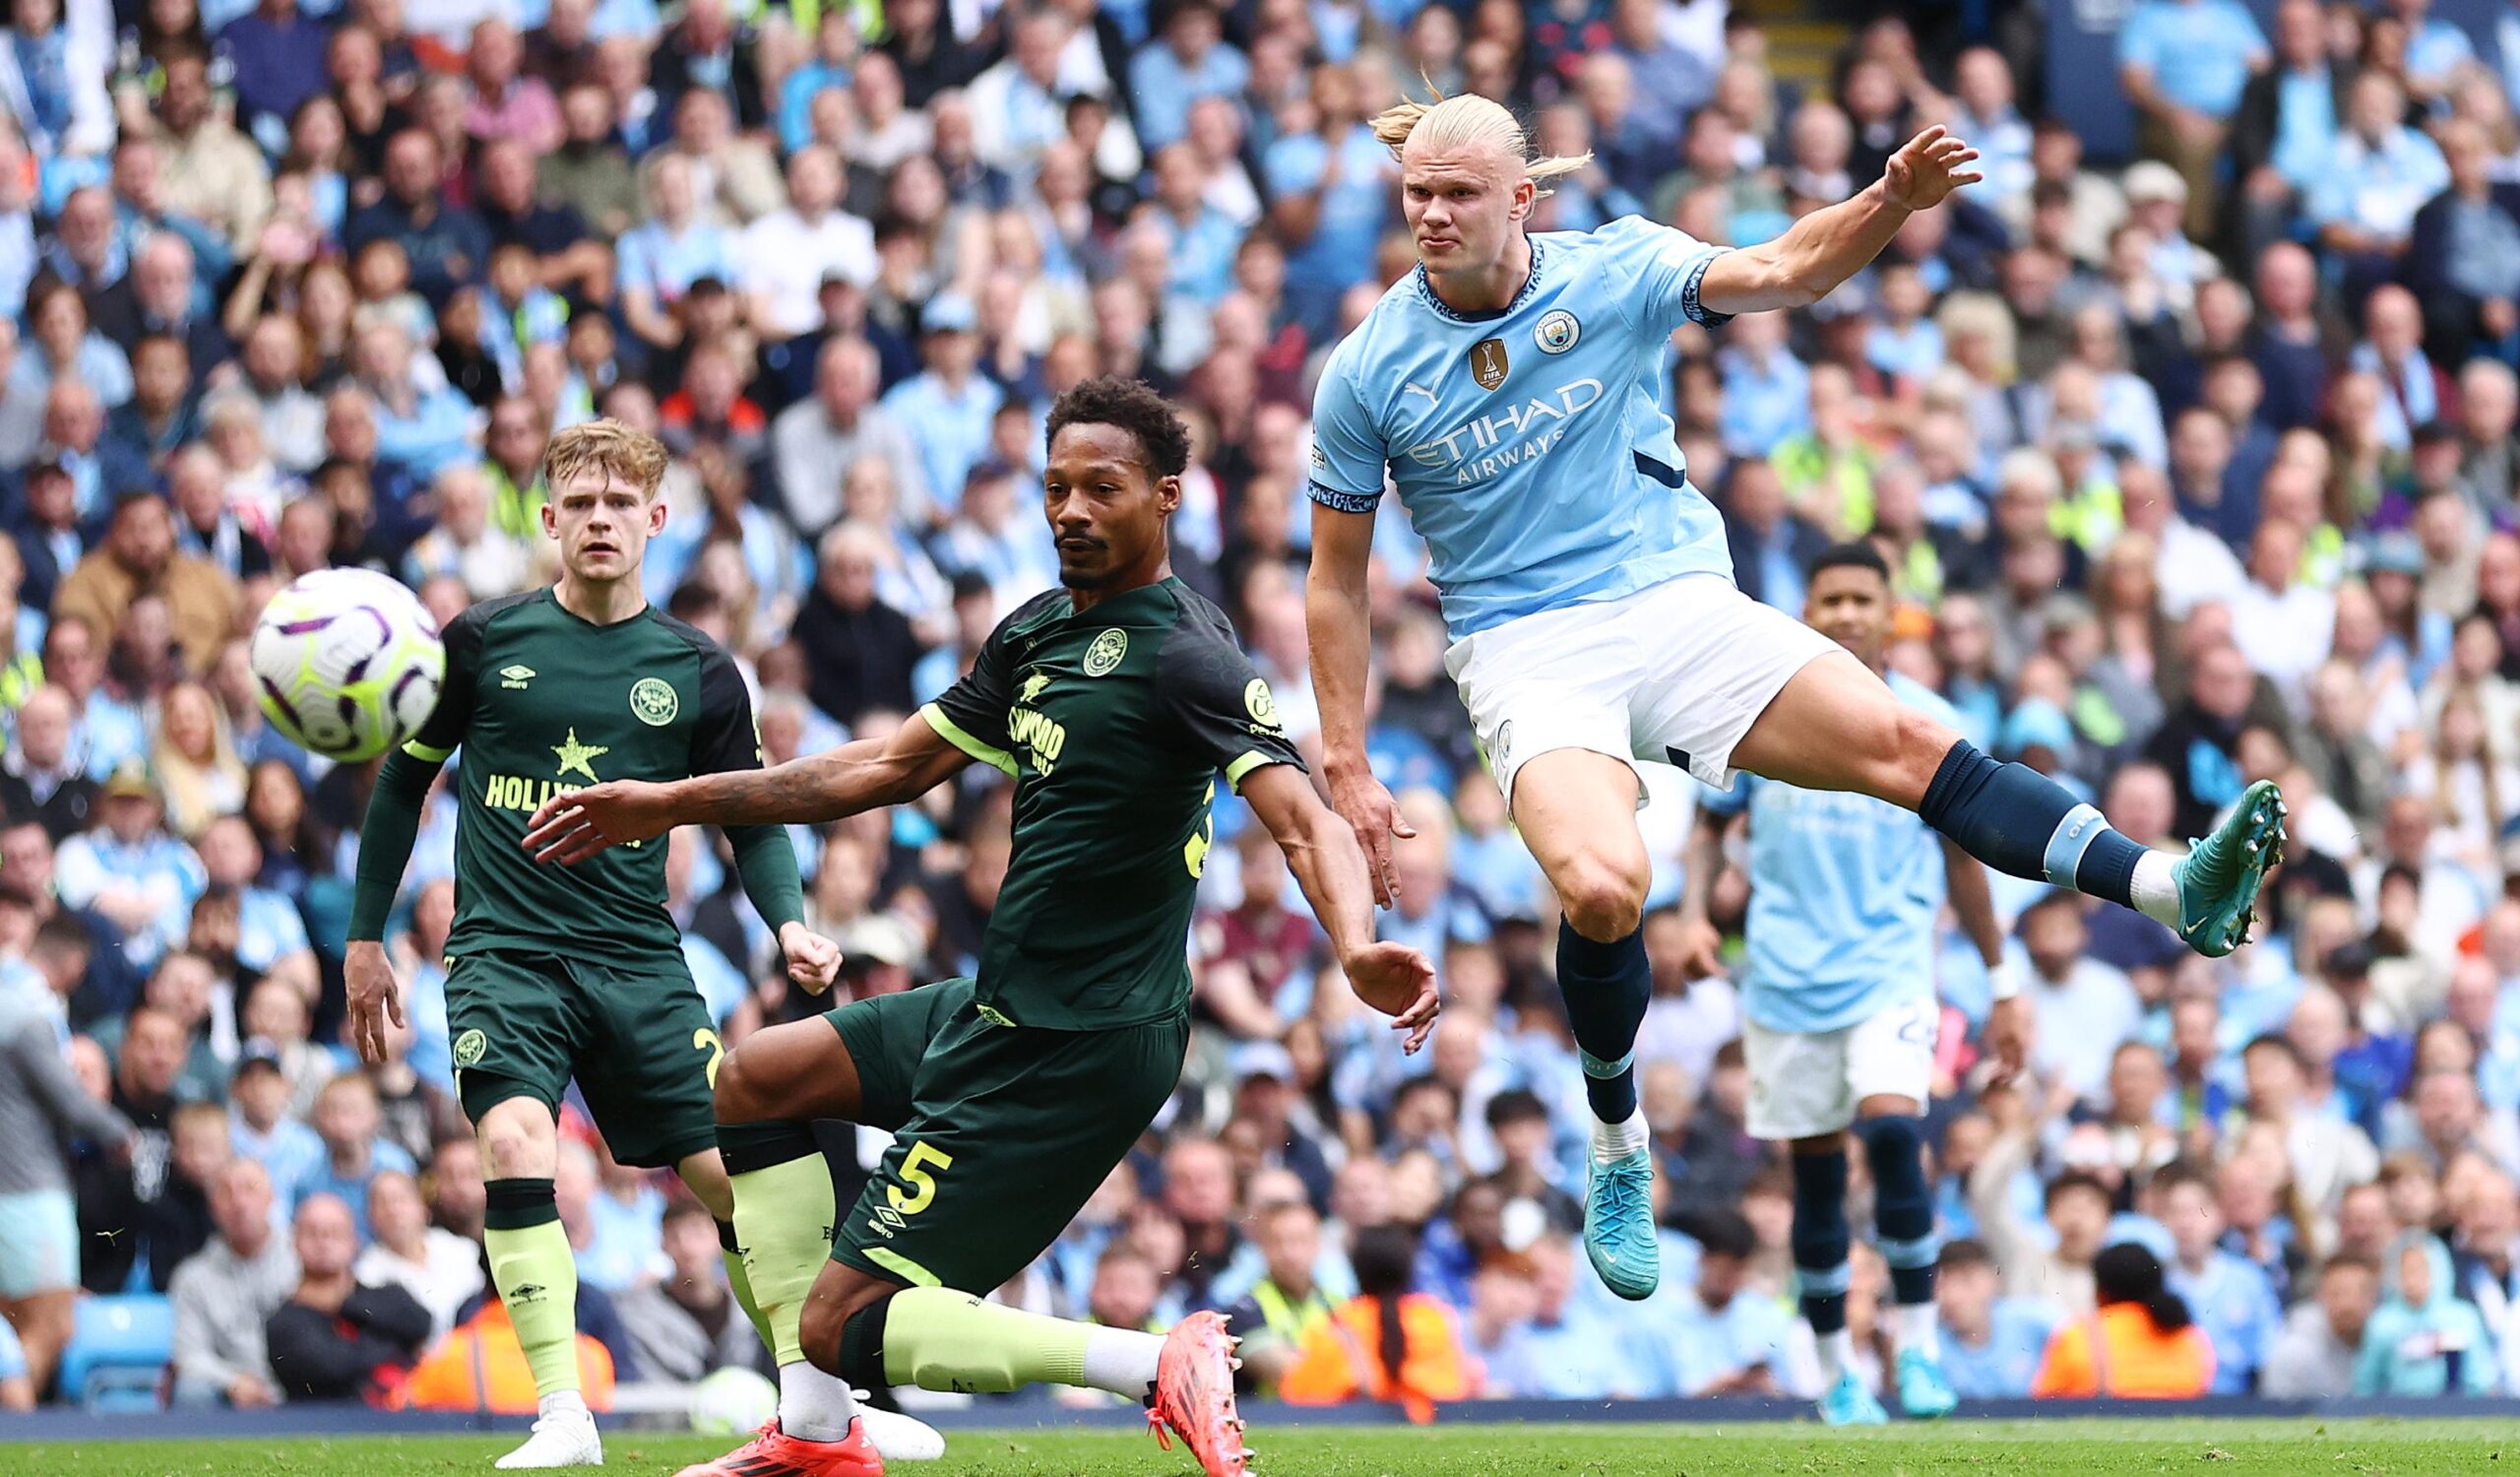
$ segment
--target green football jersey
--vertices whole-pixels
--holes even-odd
[[[539,864],[520,845],[534,810],[557,793],[610,779],[665,781],[761,765],[759,742],[745,683],[732,659],[706,634],[650,607],[623,622],[598,626],[567,610],[547,588],[475,604],[445,630],[446,676],[437,710],[407,747],[415,757],[438,762],[460,747],[455,919],[448,946],[450,956],[490,948],[555,949],[615,960],[680,953],[681,934],[666,909],[666,838],[612,848],[573,865]]]
[[[1016,778],[1010,866],[983,936],[976,997],[982,1009],[1021,1026],[1104,1030],[1158,1020],[1184,1009],[1190,990],[1185,946],[1197,884],[1214,832],[1210,805],[1220,770],[1234,785],[1263,764],[1302,765],[1280,721],[1272,694],[1238,647],[1222,611],[1170,577],[1079,611],[1064,589],[1038,596],[1003,621],[983,645],[970,674],[921,711],[928,723],[957,747]]]

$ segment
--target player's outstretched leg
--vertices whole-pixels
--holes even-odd
[[[1590,750],[1565,748],[1536,754],[1512,776],[1512,809],[1517,825],[1557,894],[1563,911],[1556,951],[1559,984],[1583,1069],[1593,1118],[1584,1225],[1584,1246],[1597,1274],[1613,1293],[1631,1301],[1650,1297],[1659,1284],[1659,1248],[1652,1199],[1654,1162],[1633,1074],[1634,1044],[1652,996],[1652,975],[1641,928],[1641,910],[1651,879],[1651,864],[1633,821],[1639,783],[1627,763]]]
[[[556,1163],[556,1127],[547,1107],[533,1097],[509,1097],[479,1115],[478,1133],[490,1177],[485,1187],[484,1240],[490,1273],[533,1373],[538,1396],[537,1415],[530,1439],[495,1463],[501,1469],[543,1469],[603,1464],[600,1438],[583,1397],[577,1361],[575,1308],[578,1281],[573,1252],[559,1221],[552,1177]]]
[[[1889,1270],[1893,1293],[1893,1325],[1896,1347],[1896,1386],[1901,1408],[1912,1418],[1931,1419],[1950,1414],[1958,1399],[1940,1366],[1935,1295],[1936,1245],[1932,1193],[1923,1170],[1923,1123],[1913,1112],[1902,1112],[1862,1118],[1856,1127],[1874,1183],[1877,1243]]]
[[[1149,1401],[1149,1422],[1168,1448],[1167,1432],[1180,1438],[1208,1477],[1244,1477],[1248,1455],[1233,1391],[1234,1346],[1221,1316],[1209,1311],[1193,1314],[1165,1335],[1046,1317],[943,1287],[891,1288],[842,1261],[825,1268],[804,1321],[804,1340],[809,1356],[854,1383],[914,1384],[928,1390],[998,1393],[1037,1383],[1059,1383],[1096,1388]]]
[[[1790,1241],[1798,1280],[1800,1310],[1812,1330],[1822,1370],[1824,1391],[1817,1406],[1823,1421],[1832,1426],[1883,1424],[1887,1413],[1856,1370],[1852,1334],[1848,1331],[1845,1306],[1850,1280],[1850,1234],[1844,1208],[1849,1169],[1843,1132],[1795,1141],[1791,1157],[1794,1185],[1794,1217]]]
[[[2285,804],[2272,782],[2253,783],[2185,859],[2155,851],[2111,828],[2096,809],[2027,765],[1996,762],[1936,720],[1901,705],[1879,677],[1847,653],[1833,652],[1807,662],[1767,706],[1731,756],[1738,768],[1808,789],[1853,790],[1912,807],[1932,827],[1991,867],[2137,909],[2163,923],[2197,951],[2213,958],[2228,954],[2247,939],[2263,875],[2283,858]]]

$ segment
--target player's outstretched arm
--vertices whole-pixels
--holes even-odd
[[[1699,287],[1699,300],[1706,310],[1727,315],[1806,306],[1826,295],[1875,259],[1912,213],[1936,206],[1956,188],[1983,179],[1982,173],[1964,167],[1979,158],[1978,152],[1936,124],[1918,135],[1889,160],[1883,177],[1849,200],[1809,213],[1773,241],[1721,253],[1708,264]]]
[[[1416,834],[1399,812],[1389,790],[1373,777],[1365,750],[1364,698],[1370,655],[1369,566],[1374,514],[1345,512],[1318,504],[1313,509],[1313,546],[1305,598],[1310,673],[1321,722],[1324,777],[1333,806],[1352,828],[1365,859],[1373,902],[1390,907],[1396,894],[1390,841]]]
[[[820,823],[914,800],[971,762],[970,756],[942,737],[915,713],[886,739],[857,741],[767,769],[736,770],[667,783],[615,781],[556,796],[537,808],[522,841],[526,849],[543,863],[575,863],[614,845],[655,838],[683,823],[727,826]]]
[[[1343,969],[1359,998],[1393,1018],[1393,1029],[1405,1032],[1404,1052],[1416,1053],[1429,1036],[1441,1005],[1431,963],[1417,948],[1373,938],[1373,904],[1364,858],[1349,823],[1322,804],[1301,772],[1290,764],[1269,764],[1247,775],[1239,790],[1279,845],[1315,914],[1329,934]]]

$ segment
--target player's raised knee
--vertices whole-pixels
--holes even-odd
[[[765,1083],[754,1057],[748,1057],[744,1045],[729,1050],[720,1062],[713,1086],[715,1120],[722,1124],[742,1124],[760,1122],[775,1117],[765,1097]]]
[[[818,1286],[807,1298],[798,1315],[798,1340],[800,1351],[815,1367],[829,1373],[837,1373],[843,1328],[854,1309]]]
[[[1582,936],[1600,942],[1612,942],[1637,930],[1651,879],[1650,864],[1640,856],[1632,867],[1597,854],[1584,854],[1565,864],[1555,879],[1562,911],[1568,924]]]

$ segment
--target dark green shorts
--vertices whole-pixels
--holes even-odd
[[[510,1097],[533,1097],[556,1111],[573,1076],[616,1161],[633,1167],[668,1167],[716,1142],[712,1088],[724,1048],[705,1003],[679,954],[640,966],[491,950],[450,960],[446,996],[458,1094],[465,1112],[476,1124],[487,1111]]]
[[[1022,1271],[1053,1242],[1146,1129],[1178,1081],[1188,1038],[1187,1015],[1107,1031],[1072,1031],[992,1024],[974,1004],[974,981],[965,978],[854,1002],[826,1014],[850,1056],[862,1087],[862,1121],[897,1135],[875,1175],[837,1230],[833,1257],[881,1278],[986,1295]]]

